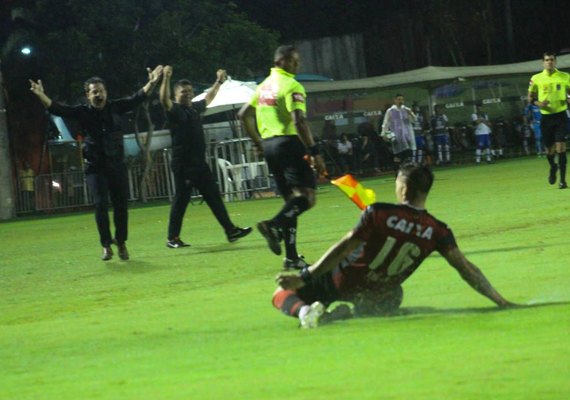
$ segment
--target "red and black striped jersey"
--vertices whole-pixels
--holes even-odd
[[[363,213],[359,222],[353,231],[354,236],[365,242],[357,249],[339,266],[341,274],[335,274],[336,285],[341,292],[349,292],[365,289],[373,290],[377,288],[401,284],[418,268],[425,258],[435,250],[443,254],[453,248],[457,247],[453,234],[446,224],[436,219],[425,210],[401,204],[375,203],[367,208]]]

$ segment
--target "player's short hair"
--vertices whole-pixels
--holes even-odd
[[[94,84],[102,84],[106,89],[106,84],[105,82],[102,78],[95,76],[88,79],[84,82],[84,91],[87,93],[89,90],[89,85]]]
[[[182,80],[178,80],[174,85],[174,90],[176,90],[180,87],[185,86],[192,86],[192,84],[190,80],[186,79],[180,79]]]
[[[552,56],[556,61],[556,57],[557,57],[555,52],[551,51],[545,51],[543,54],[542,58],[543,60],[548,56]]]
[[[293,53],[298,52],[297,48],[295,46],[291,45],[282,45],[277,48],[274,54],[274,63],[276,64],[280,61],[284,59],[289,59],[292,57]]]
[[[395,98],[400,97],[404,97],[403,94],[398,93],[393,97]]]
[[[433,172],[426,166],[411,162],[401,164],[399,172],[407,186],[407,197],[414,202],[420,195],[427,196],[433,184],[434,178]]]

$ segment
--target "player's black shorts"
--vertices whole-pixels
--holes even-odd
[[[558,142],[564,142],[568,129],[568,124],[566,111],[554,114],[543,114],[541,120],[541,130],[543,138],[544,144],[547,148],[549,148]]]
[[[307,285],[298,290],[297,291],[297,295],[307,304],[311,304],[316,301],[319,301],[326,306],[339,299],[339,294],[336,288],[332,277],[333,273],[330,271],[313,280]]]
[[[316,178],[314,173],[308,162],[304,158],[306,151],[304,146],[297,136],[278,136],[263,140],[263,148],[264,156],[270,170],[274,177],[277,187],[282,195],[285,197],[292,193],[291,189],[295,187],[311,188],[316,189]]]

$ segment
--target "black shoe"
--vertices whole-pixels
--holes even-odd
[[[551,166],[549,175],[548,180],[549,184],[553,185],[556,181],[556,175],[558,168],[557,164],[553,166]]]
[[[118,255],[121,260],[129,260],[129,254],[127,249],[125,243],[121,243],[123,244],[117,244],[118,250]]]
[[[166,246],[170,248],[177,248],[186,247],[190,247],[190,244],[185,243],[177,237],[167,241]]]
[[[300,255],[295,259],[284,258],[283,268],[286,270],[300,270],[306,267],[310,266],[311,265],[307,263],[302,255]]]
[[[279,228],[272,225],[270,221],[262,221],[257,224],[257,228],[266,240],[270,249],[274,254],[279,255],[282,253],[280,242],[282,238]]]
[[[112,259],[113,253],[112,249],[109,245],[108,247],[103,247],[103,253],[101,257],[101,258],[103,261],[107,261]]]
[[[129,258],[129,254],[127,249],[125,243],[123,243],[119,244],[115,238],[113,241],[113,244],[117,246],[118,250],[118,254],[120,259],[123,260],[128,260]]]
[[[237,227],[234,227],[234,228],[226,233],[227,238],[230,243],[233,242],[237,241],[239,239],[248,235],[252,232],[252,228],[250,227],[241,228]]]
[[[559,189],[567,189],[568,187],[567,183],[565,182],[560,182],[559,185]]]

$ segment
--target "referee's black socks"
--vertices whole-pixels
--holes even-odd
[[[560,172],[560,182],[566,182],[566,175],[567,157],[566,152],[561,152],[563,153],[558,153],[558,157]]]
[[[281,227],[288,225],[286,221],[289,219],[295,219],[304,212],[309,209],[309,203],[308,199],[304,196],[298,196],[288,200],[280,211],[272,220],[272,222]]]

